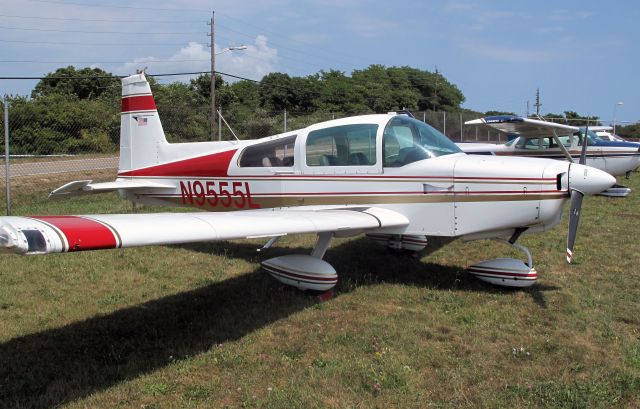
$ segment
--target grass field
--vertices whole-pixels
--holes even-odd
[[[322,303],[315,297],[281,285],[258,268],[260,258],[311,250],[313,236],[284,238],[264,256],[254,251],[263,241],[247,241],[106,251],[37,257],[0,255],[0,407],[91,407],[156,408],[195,407],[343,408],[438,407],[594,408],[640,407],[640,259],[638,242],[640,211],[640,173],[627,182],[635,191],[627,199],[587,198],[583,207],[574,266],[564,262],[566,219],[550,233],[525,236],[520,241],[531,249],[540,278],[537,285],[527,290],[506,290],[482,283],[462,272],[467,265],[491,257],[509,255],[507,247],[487,241],[434,240],[419,259],[393,254],[363,238],[335,240],[325,257],[341,274],[334,298]],[[16,192],[15,214],[51,214],[131,211],[131,205],[111,195],[47,202],[45,192],[59,184],[49,179],[37,193]]]

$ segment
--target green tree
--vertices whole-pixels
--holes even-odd
[[[637,124],[632,124],[623,126],[617,125],[616,128],[616,134],[623,138],[628,139],[636,140],[640,139],[640,123],[635,123]]]
[[[48,74],[36,84],[31,94],[31,98],[38,98],[53,94],[72,95],[81,100],[98,98],[104,93],[114,89],[119,89],[119,84],[118,77],[99,68],[88,68],[76,69],[73,65],[68,67],[60,68],[54,72]]]
[[[599,117],[595,116],[583,116],[574,111],[564,111],[564,115],[566,119],[568,124],[574,126],[584,126],[588,124],[591,125],[600,125]]]
[[[175,82],[165,85],[154,85],[154,97],[167,139],[172,142],[195,141],[201,141],[209,139],[210,126],[209,123],[210,111],[208,102],[204,101],[202,95],[197,92],[191,85],[179,82]]]
[[[321,84],[319,96],[319,108],[325,111],[332,112],[357,113],[363,113],[370,112],[365,96],[366,92],[363,86],[356,84],[348,77],[343,72],[335,70],[331,70],[327,72],[321,70],[319,79]]]
[[[484,113],[485,118],[486,117],[491,116],[504,116],[502,115],[511,116],[518,116],[517,114],[512,112],[506,111],[491,110]]]

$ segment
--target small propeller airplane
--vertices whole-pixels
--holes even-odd
[[[483,261],[467,270],[480,279],[497,285],[523,287],[533,285],[538,277],[529,251],[516,242],[523,233],[544,232],[560,222],[564,203],[570,199],[571,207],[566,259],[571,263],[583,196],[601,192],[615,183],[613,176],[583,164],[547,160],[465,155],[454,143],[433,128],[405,113],[366,115],[323,122],[298,130],[256,140],[169,144],[166,140],[154,100],[143,72],[123,79],[119,171],[114,182],[94,183],[89,180],[71,182],[50,193],[53,197],[116,191],[124,198],[140,204],[195,207],[203,212],[66,216],[0,217],[0,250],[21,254],[42,254],[250,238],[266,238],[265,249],[284,235],[314,233],[318,236],[310,255],[291,254],[262,261],[263,268],[283,283],[305,290],[329,291],[337,282],[337,272],[323,257],[332,238],[364,234],[395,249],[421,250],[430,236],[462,237],[466,239],[498,239],[525,252],[528,261],[506,258]]]
[[[582,141],[585,135],[587,143],[586,164],[607,172],[614,176],[624,176],[629,179],[631,172],[640,166],[640,143],[619,140],[615,141],[602,139],[594,131],[609,127],[577,127],[540,120],[507,115],[482,118],[464,122],[468,125],[496,130],[512,138],[505,144],[473,143],[461,143],[457,145],[465,152],[471,154],[485,154],[501,156],[516,156],[546,158],[564,160],[573,162],[579,158],[581,154]],[[600,194],[607,196],[626,196],[632,191],[627,187],[618,184]]]

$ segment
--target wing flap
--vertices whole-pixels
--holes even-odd
[[[355,232],[393,228],[401,228],[408,225],[406,217],[394,211],[378,208],[342,208],[302,210],[298,208],[288,208],[264,210],[251,210],[221,213],[205,213],[201,212],[187,213],[125,214],[73,216],[0,217],[0,249],[25,254],[37,254],[152,245],[161,245],[260,237],[269,237],[293,234],[348,231]]]

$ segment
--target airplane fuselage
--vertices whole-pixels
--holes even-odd
[[[568,197],[568,183],[560,181],[561,175],[569,173],[569,163],[540,159],[523,161],[516,158],[467,155],[454,151],[443,155],[400,164],[382,157],[396,154],[385,140],[385,132],[392,115],[372,115],[326,122],[306,129],[252,141],[202,143],[200,152],[209,148],[211,152],[119,173],[119,181],[149,180],[170,187],[140,191],[125,191],[124,196],[129,200],[152,205],[187,206],[209,211],[228,211],[290,207],[372,206],[394,210],[406,216],[410,221],[409,225],[394,233],[431,236],[464,236],[486,232],[490,234],[527,226],[531,231],[546,230],[559,222],[562,206]],[[354,124],[375,127],[377,132],[366,142],[371,146],[348,146],[357,150],[369,149],[367,162],[349,162],[349,152],[344,163],[314,162],[316,153],[330,145],[314,148],[308,146],[308,138],[314,131],[329,134]],[[260,151],[261,144],[265,146],[265,155],[251,162],[245,160],[249,149]],[[336,158],[342,154],[339,147],[332,146]],[[283,163],[285,149],[289,163]],[[170,149],[179,149],[180,144],[173,144]],[[500,205],[500,213],[494,210]]]

